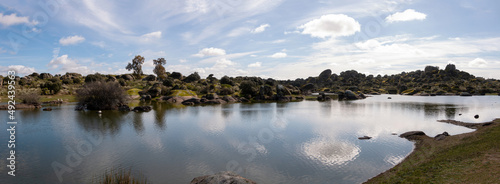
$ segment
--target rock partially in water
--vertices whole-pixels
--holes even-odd
[[[362,137],[358,137],[359,140],[367,140],[373,138],[368,136],[364,136]]]
[[[152,107],[150,106],[138,106],[134,108],[133,111],[138,112],[148,112],[152,110]]]
[[[44,107],[43,111],[52,111],[53,109],[49,107],[45,108]]]
[[[480,118],[478,117],[480,116],[476,114],[474,117],[476,119]]]
[[[415,136],[427,135],[422,131],[410,131],[405,133],[404,133],[399,136],[400,137],[408,139],[410,139]]]
[[[130,111],[131,110],[129,106],[127,105],[123,105],[125,104],[121,105],[118,107],[119,112],[120,111]]]
[[[191,182],[191,184],[255,184],[257,183],[249,179],[244,178],[232,172],[228,171],[224,171],[218,173],[214,175],[209,175],[201,176],[194,178]]]

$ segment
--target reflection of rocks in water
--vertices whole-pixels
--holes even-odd
[[[457,107],[456,105],[444,104],[423,103],[394,103],[394,105],[399,106],[403,108],[408,109],[420,111],[424,110],[424,116],[427,117],[436,117],[440,115],[440,114],[444,112],[445,117],[448,119],[454,119],[456,114],[457,114],[457,110],[462,111],[467,111],[467,107]]]
[[[98,132],[104,134],[110,133],[111,134],[116,134],[124,122],[125,122],[123,118],[128,114],[117,111],[105,111],[101,114],[96,113],[96,111],[76,111],[76,115],[75,118],[79,125],[89,132]]]
[[[453,106],[446,106],[445,109],[445,117],[448,119],[453,119],[455,118],[456,110],[456,109],[458,109]]]
[[[360,149],[356,146],[350,143],[334,140],[313,140],[313,141],[303,144],[302,149],[306,156],[312,159],[317,160],[321,162],[326,165],[340,165],[353,160],[359,155]]]
[[[144,126],[142,118],[142,114],[140,113],[134,113],[133,116],[133,123],[134,129],[138,135],[139,134],[142,135],[144,131]]]

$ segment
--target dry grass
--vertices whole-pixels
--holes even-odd
[[[142,177],[141,178],[141,179],[134,178],[131,174],[131,170],[126,171],[122,170],[118,171],[111,170],[111,171],[105,173],[102,177],[98,183],[101,184],[147,184],[147,180]]]

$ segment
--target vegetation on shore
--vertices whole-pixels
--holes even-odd
[[[131,170],[125,171],[126,170],[121,170],[115,171],[117,170],[111,170],[110,172],[106,171],[104,175],[102,176],[101,177],[97,183],[102,184],[145,184],[149,183],[147,181],[144,177],[140,177],[140,179],[131,175]]]
[[[474,132],[446,137],[444,140],[438,141],[425,135],[414,137],[415,147],[414,151],[402,162],[393,168],[367,181],[366,183],[498,183],[500,176],[500,119],[496,119],[494,122],[486,126],[481,126]]]

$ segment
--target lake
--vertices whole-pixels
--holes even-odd
[[[152,183],[188,183],[195,177],[229,170],[260,183],[360,183],[394,166],[412,151],[413,143],[396,136],[407,131],[421,130],[431,137],[446,131],[452,135],[473,131],[466,128],[438,122],[435,120],[448,119],[470,122],[486,122],[498,117],[500,105],[500,96],[480,96],[468,97],[448,96],[422,97],[391,95],[379,95],[356,101],[309,101],[282,103],[233,104],[209,106],[176,107],[163,103],[152,104],[153,110],[145,113],[105,111],[100,115],[94,111],[74,111],[75,104],[52,106],[53,111],[31,110],[18,110],[15,115],[18,122],[16,129],[16,177],[7,176],[7,147],[8,136],[7,127],[8,111],[0,111],[1,127],[3,131],[0,135],[0,173],[0,183],[90,183],[97,180],[105,171],[122,168],[144,176]],[[364,135],[374,137],[369,140],[357,140]],[[475,119],[477,113],[480,117]]]

